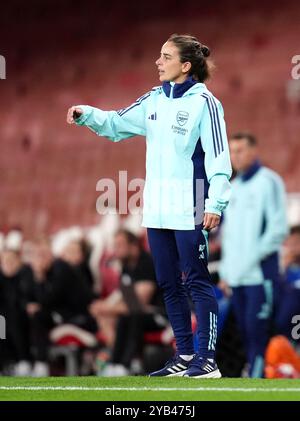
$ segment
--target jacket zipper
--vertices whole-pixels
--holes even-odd
[[[160,210],[159,214],[160,220],[160,227],[162,227],[162,202],[161,200],[162,196],[162,192],[160,187],[160,191],[159,193],[160,195],[159,200]],[[161,150],[161,142],[160,145],[159,155],[160,165],[159,164],[160,171],[160,180],[162,183],[163,186],[163,181],[161,175],[161,165],[162,161]],[[170,95],[169,97],[169,101],[172,101],[173,99],[173,93],[174,85],[171,85]],[[166,125],[163,133],[163,137],[161,138],[164,138],[166,130]]]

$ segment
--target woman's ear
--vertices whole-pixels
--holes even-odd
[[[182,72],[186,74],[187,72],[188,74],[191,69],[191,67],[192,67],[190,62],[184,62],[186,63],[182,63]]]

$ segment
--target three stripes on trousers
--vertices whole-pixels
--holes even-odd
[[[210,319],[209,321],[210,325],[209,338],[208,350],[212,350],[215,351],[217,336],[217,315],[211,312],[208,314],[210,315]]]

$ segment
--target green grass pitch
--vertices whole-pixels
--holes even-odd
[[[259,379],[234,379],[230,378],[214,379],[192,379],[175,377],[171,378],[151,378],[140,376],[134,377],[111,378],[91,377],[70,377],[26,378],[0,377],[0,400],[5,401],[103,401],[204,401],[212,400],[227,401],[300,401],[300,380],[288,379],[273,380]]]

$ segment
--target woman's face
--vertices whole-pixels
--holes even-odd
[[[180,61],[180,57],[178,48],[171,42],[166,42],[162,47],[160,56],[156,62],[158,69],[159,74],[159,78],[161,82],[167,81],[171,81],[177,83],[181,83],[185,81],[188,76],[188,73],[191,67],[191,62],[181,63]]]
[[[79,265],[84,262],[84,256],[83,254],[81,245],[79,241],[71,241],[65,248],[62,254],[63,259],[67,261],[70,264],[75,266]]]
[[[21,267],[21,260],[19,255],[15,252],[10,250],[7,250],[2,252],[1,257],[1,269],[4,275],[8,277],[12,277],[17,274]]]

